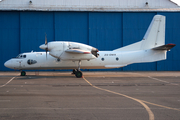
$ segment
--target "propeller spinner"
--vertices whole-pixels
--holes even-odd
[[[45,44],[41,45],[40,48],[45,50],[46,52],[46,60],[47,58],[48,46],[47,39],[47,35],[45,35]]]

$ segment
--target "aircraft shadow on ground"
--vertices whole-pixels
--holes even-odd
[[[39,75],[29,75],[25,76],[18,76],[17,78],[18,80],[31,79],[39,79],[46,78],[51,79],[51,78],[55,79],[58,78],[56,79],[61,78],[71,78],[78,79],[73,75],[66,76],[68,75],[63,76],[61,75],[57,76],[53,76]]]

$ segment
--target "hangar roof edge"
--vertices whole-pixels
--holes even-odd
[[[171,0],[0,0],[0,9],[1,11],[5,10],[9,11],[13,10],[18,11],[90,11],[95,12],[93,11],[108,12],[134,12],[139,12],[144,11],[142,12],[157,11],[180,11],[180,6],[179,6]]]
[[[50,8],[17,8],[19,9],[15,8],[10,8],[12,9],[4,8],[0,8],[0,11],[74,11],[87,12],[85,11],[92,12],[180,12],[180,8],[153,8],[149,9],[139,8],[115,8],[117,9],[111,8],[97,8],[99,7],[95,8],[77,8],[71,9],[73,8],[66,8],[68,7],[64,8],[63,7],[61,8],[52,8],[54,9]]]

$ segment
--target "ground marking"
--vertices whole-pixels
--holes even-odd
[[[5,86],[11,82],[11,81],[15,78],[17,77],[13,77],[13,78],[11,78],[8,82],[3,85],[0,86],[0,88]]]
[[[166,83],[174,85],[178,85],[180,84],[171,83],[160,79],[149,76],[146,77],[153,79],[154,80],[155,80]]]
[[[173,110],[180,111],[180,109],[178,108],[174,108],[161,105],[149,102],[148,101],[140,100],[141,101],[145,103],[149,104],[160,107]],[[92,86],[98,89],[96,86],[92,85],[89,81],[85,80],[87,82]],[[120,94],[119,92],[118,94]],[[84,79],[85,79],[85,78],[84,77]],[[101,89],[101,88],[100,87],[100,89]],[[123,95],[123,94],[122,93],[122,95]],[[129,96],[128,95],[128,97],[129,97]],[[130,99],[131,99],[131,98],[130,97]],[[135,99],[136,99],[136,98],[135,97]]]
[[[144,77],[147,77],[154,80],[166,83],[174,85],[178,85],[180,84],[171,83],[167,81],[166,81],[156,78],[149,76],[143,75],[139,73],[130,73],[132,74],[136,74],[140,75]]]
[[[88,80],[83,77],[83,78],[88,84],[97,89],[105,91],[111,93],[118,95],[123,96],[130,99],[134,100],[138,102],[142,105],[143,105],[147,112],[148,112],[149,116],[149,120],[154,120],[154,115],[150,108],[143,102],[141,100],[128,96],[124,94],[119,93],[112,91],[111,91],[107,89],[100,88],[91,84]]]
[[[180,109],[176,108],[173,108],[161,105],[149,102],[142,100],[141,99],[142,102],[156,106],[164,108],[173,110],[180,111]]]

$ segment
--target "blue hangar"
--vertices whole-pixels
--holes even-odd
[[[133,64],[126,67],[112,70],[121,71],[180,71],[180,58],[179,54],[180,48],[180,7],[175,3],[169,0],[125,0],[113,0],[109,1],[95,0],[55,0],[51,1],[45,0],[1,0],[0,5],[0,71],[6,71],[11,70],[4,66],[4,62],[14,56],[15,58],[20,53],[35,51],[42,51],[38,46],[44,43],[45,35],[46,32],[48,41],[73,41],[88,44],[97,48],[100,50],[113,50],[132,43],[142,40],[143,37],[154,15],[158,14],[166,16],[166,43],[173,43],[177,45],[167,55],[167,60],[158,62],[150,63]]]

